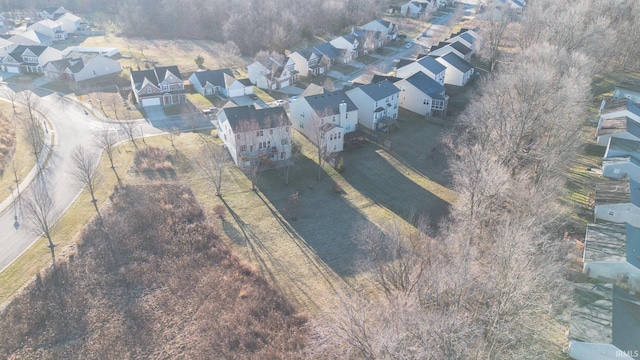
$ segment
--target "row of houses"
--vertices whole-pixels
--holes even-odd
[[[596,223],[587,225],[583,253],[583,271],[591,279],[591,283],[577,284],[575,289],[576,305],[572,313],[569,334],[570,345],[569,354],[572,359],[640,359],[640,267],[640,137],[635,136],[635,128],[640,127],[640,110],[636,103],[640,98],[640,89],[616,88],[614,99],[602,102],[597,131],[597,145],[606,146],[602,169],[603,176],[609,178],[596,184],[594,200]]]
[[[293,84],[300,77],[320,76],[326,73],[333,64],[347,64],[358,57],[363,56],[380,48],[389,42],[395,40],[398,34],[398,28],[396,24],[382,19],[376,19],[362,26],[356,31],[353,27],[350,33],[342,35],[322,44],[293,52],[281,61],[272,58],[264,62],[254,62],[247,67],[248,77],[253,85],[263,89],[279,89]]]

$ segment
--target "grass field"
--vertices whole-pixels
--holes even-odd
[[[343,176],[326,166],[321,181],[316,180],[317,165],[313,159],[313,146],[301,136],[297,137],[302,144],[303,154],[290,171],[290,185],[284,185],[284,169],[275,169],[262,172],[258,181],[259,192],[253,192],[248,178],[234,166],[226,170],[221,199],[214,196],[212,188],[194,161],[204,141],[217,141],[215,132],[182,133],[175,140],[175,150],[163,135],[145,139],[146,146],[154,146],[170,151],[174,170],[159,172],[137,173],[129,169],[133,156],[131,145],[124,144],[116,154],[117,170],[125,183],[146,183],[150,181],[180,181],[190,186],[207,212],[211,221],[217,224],[233,250],[259,268],[288,298],[312,313],[337,307],[340,297],[368,283],[369,275],[359,270],[360,250],[351,240],[356,224],[371,223],[381,228],[392,222],[409,227],[408,217],[414,212],[427,213],[433,220],[442,215],[446,204],[456,197],[444,187],[447,180],[441,171],[445,164],[420,160],[422,154],[437,146],[436,140],[444,128],[431,123],[409,119],[402,122],[402,129],[394,135],[394,154],[368,142],[363,148],[343,153],[346,169]],[[40,240],[21,258],[0,276],[0,301],[4,302],[50,261],[44,241]],[[54,236],[59,254],[72,244],[75,235],[94,212],[84,192],[56,226]],[[104,157],[100,166],[106,181],[100,186],[98,198],[102,206],[116,183]],[[289,199],[294,192],[298,193],[300,207],[295,220],[288,211]],[[227,210],[226,220],[220,220],[213,216],[215,205],[223,205]],[[338,183],[343,191],[337,195],[333,190]]]

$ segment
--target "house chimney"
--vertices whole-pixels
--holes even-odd
[[[344,101],[339,104],[340,124],[338,124],[342,127],[345,127],[346,123],[347,105]]]

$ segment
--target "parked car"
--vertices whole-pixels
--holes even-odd
[[[273,101],[274,106],[282,106],[287,102],[284,100],[280,99]]]

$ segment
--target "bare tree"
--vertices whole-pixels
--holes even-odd
[[[88,191],[91,197],[91,200],[98,216],[100,219],[100,213],[95,194],[97,187],[102,179],[101,174],[98,168],[98,159],[91,154],[83,146],[79,146],[74,149],[71,159],[73,164],[70,174],[78,184]]]
[[[41,101],[40,97],[31,90],[29,89],[19,92],[18,99],[26,108],[29,115],[30,120],[36,122],[36,112],[41,109]]]
[[[139,149],[135,140],[135,139],[138,134],[138,128],[135,123],[136,122],[130,121],[125,120],[123,121],[119,121],[119,124],[126,136],[132,143],[133,144],[136,151],[136,153]]]
[[[196,160],[197,165],[201,168],[207,179],[214,185],[216,196],[222,197],[222,193],[221,190],[224,178],[223,174],[225,169],[229,164],[230,160],[228,152],[223,147],[207,141],[200,152],[200,156]]]
[[[111,169],[112,169],[117,179],[118,183],[122,182],[118,174],[114,164],[114,154],[117,144],[119,140],[115,132],[109,130],[107,131],[100,131],[95,134],[95,139],[96,143],[99,147],[103,149],[109,160]]]
[[[19,97],[18,93],[13,90],[6,84],[3,86],[2,95],[9,100],[11,103],[14,117],[16,115],[17,115],[16,105],[16,101],[18,101]]]
[[[317,164],[318,164],[317,171],[317,180],[321,180],[325,160],[329,153],[328,145],[327,132],[330,128],[330,124],[325,122],[325,117],[332,115],[332,112],[328,109],[321,111],[312,111],[310,121],[306,124],[302,130],[303,134],[308,137],[316,148]]]
[[[53,214],[54,203],[45,184],[38,182],[33,186],[23,202],[23,212],[27,221],[27,225],[32,232],[37,235],[44,235],[48,241],[48,246],[50,250],[52,258],[52,263],[55,271],[55,245],[52,239],[52,228],[54,223]]]
[[[119,118],[118,115],[121,110],[123,110],[123,99],[119,94],[117,91],[114,95],[110,94],[109,95],[105,100],[107,104],[107,105],[113,112],[116,120],[120,119]]]
[[[273,88],[274,81],[284,66],[284,62],[285,58],[283,54],[276,52],[260,51],[255,55],[254,61],[262,65],[266,69],[265,76],[267,83],[266,83],[269,92],[270,94]]]
[[[510,21],[510,9],[508,5],[503,4],[495,0],[488,5],[486,10],[483,15],[483,20],[481,30],[481,35],[484,40],[480,53],[485,58],[490,62],[490,70],[493,71],[494,67],[500,56],[500,49],[503,45],[505,31]]]

